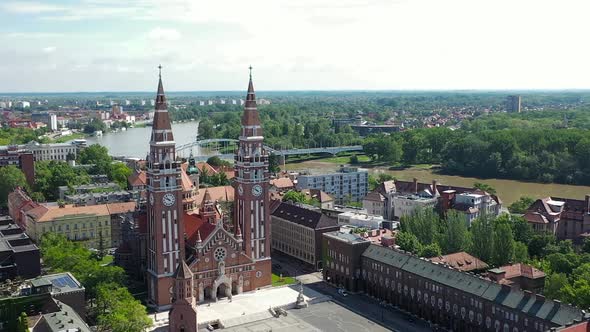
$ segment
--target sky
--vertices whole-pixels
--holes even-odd
[[[176,0],[0,0],[0,92],[152,91],[157,87],[157,65],[162,64],[165,89],[173,91],[245,90],[247,85],[248,66],[252,65],[256,90],[373,90],[534,89],[590,89],[590,0],[354,0]]]

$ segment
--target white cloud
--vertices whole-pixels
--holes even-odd
[[[54,53],[56,51],[56,47],[54,46],[49,46],[42,49],[43,52],[48,54],[50,53]]]
[[[39,39],[56,38],[64,36],[64,34],[58,33],[36,32],[10,32],[12,33],[7,33],[2,36],[8,38],[21,39]]]
[[[176,41],[180,39],[181,35],[176,29],[166,28],[157,27],[153,29],[148,33],[148,38],[153,40],[164,41]]]

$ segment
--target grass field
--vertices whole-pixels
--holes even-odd
[[[272,286],[279,286],[293,284],[296,282],[295,278],[287,276],[283,276],[282,281],[280,277],[280,276],[273,273],[272,276]]]
[[[64,143],[64,142],[76,139],[86,138],[84,133],[76,133],[74,134],[60,137],[52,141],[52,142],[57,143]]]
[[[105,265],[109,264],[113,262],[114,256],[112,255],[105,255],[100,262],[101,265]]]

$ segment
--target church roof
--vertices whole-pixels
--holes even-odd
[[[185,232],[187,239],[187,245],[193,246],[197,242],[198,234],[199,232],[202,239],[206,239],[214,230],[216,226],[212,224],[205,222],[199,215],[193,214],[184,214],[184,218]]]
[[[159,78],[157,95],[155,105],[155,110],[152,128],[152,140],[156,142],[169,141],[174,141],[168,110],[167,112],[167,104],[162,82],[161,73]],[[167,131],[167,136],[165,140],[162,131]]]
[[[184,259],[180,259],[181,262],[177,268],[174,274],[174,278],[179,279],[185,279],[192,278],[192,273],[189,268]]]
[[[246,98],[243,116],[241,122],[242,126],[260,126],[260,122],[259,115],[257,109],[256,99],[251,74],[250,75],[247,96]]]

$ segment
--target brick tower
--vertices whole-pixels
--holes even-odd
[[[197,332],[197,309],[195,304],[194,291],[194,284],[193,275],[190,269],[184,260],[181,261],[174,276],[174,294],[172,308],[169,313],[169,332]]]
[[[148,298],[149,304],[160,310],[168,309],[171,303],[172,289],[172,278],[175,268],[184,261],[184,233],[181,180],[181,164],[176,159],[175,144],[170,122],[161,76],[161,65],[160,72],[150,144],[150,151],[148,156],[146,177],[148,198],[147,209],[148,230],[147,261]]]
[[[246,255],[255,261],[256,269],[255,288],[271,284],[270,239],[271,233],[270,229],[269,190],[268,152],[263,148],[263,133],[257,108],[250,66],[250,76],[243,116],[241,122],[241,131],[238,148],[235,158],[235,179],[233,183],[236,195],[234,206],[234,230],[240,228],[243,238],[243,249]]]

